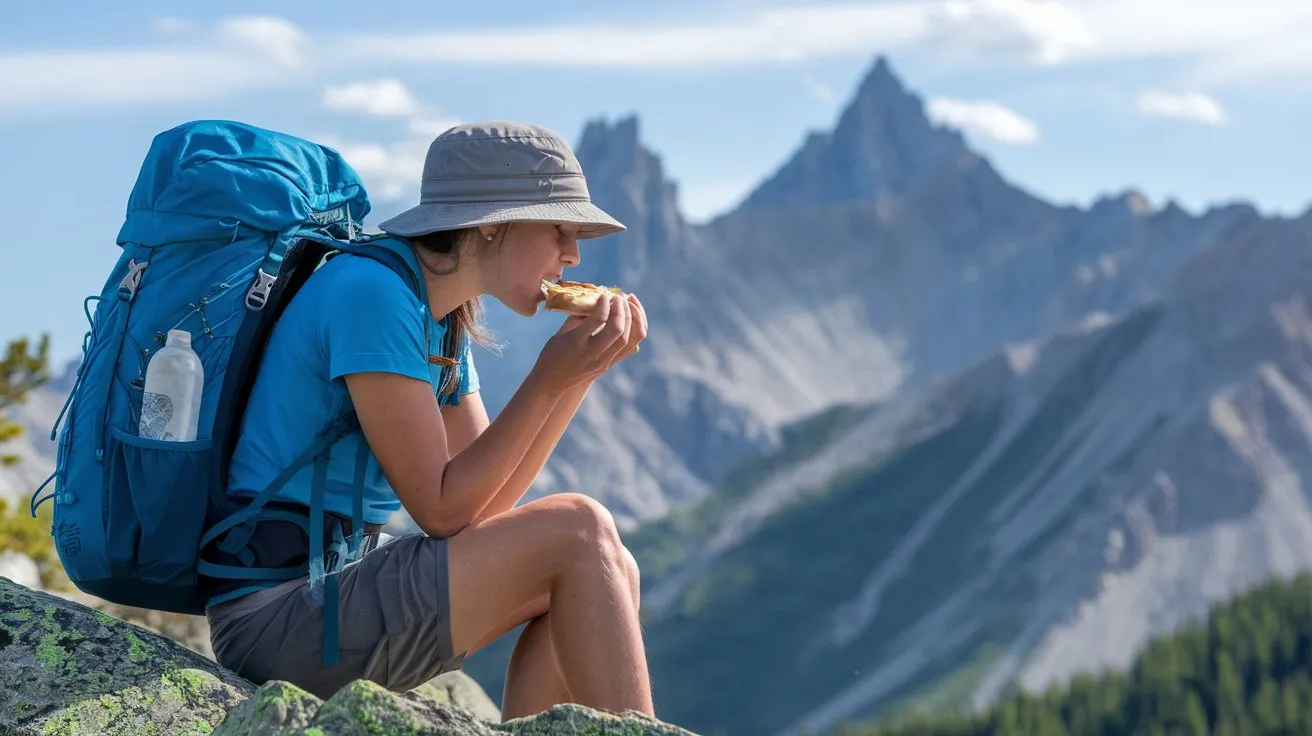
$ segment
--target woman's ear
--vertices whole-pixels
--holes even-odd
[[[493,225],[483,225],[479,227],[479,231],[484,240],[490,241],[494,239],[497,232],[497,226]]]

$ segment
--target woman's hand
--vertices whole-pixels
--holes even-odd
[[[611,361],[607,366],[607,370],[622,360],[639,351],[641,342],[645,339],[648,333],[648,324],[645,311],[636,295],[632,294],[626,294],[623,299],[628,305],[630,317],[630,326],[623,348],[617,351]]]
[[[594,380],[620,360],[637,351],[638,343],[645,338],[647,330],[645,314],[635,295],[620,296],[606,293],[600,296],[593,312],[587,317],[571,316],[562,325],[559,331],[546,343],[533,370],[533,376],[551,391],[562,392]]]

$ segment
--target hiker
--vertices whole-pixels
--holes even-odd
[[[639,617],[639,572],[606,508],[587,496],[564,492],[519,505],[592,383],[637,349],[649,326],[637,296],[604,295],[591,316],[567,316],[495,422],[487,417],[469,344],[484,340],[478,321],[484,294],[528,318],[538,313],[542,285],[580,262],[579,241],[621,232],[625,227],[591,202],[584,174],[568,144],[549,128],[500,121],[452,127],[431,143],[422,174],[420,204],[384,222],[379,247],[393,247],[423,277],[428,303],[422,303],[391,270],[368,258],[341,256],[328,259],[290,301],[269,338],[229,468],[229,494],[249,495],[267,487],[343,408],[355,407],[361,430],[338,441],[323,468],[303,467],[266,508],[305,511],[318,471],[329,516],[330,569],[351,535],[352,487],[364,484],[362,553],[336,576],[341,620],[336,664],[324,664],[325,603],[307,579],[210,581],[208,613],[217,662],[256,682],[285,679],[323,698],[354,679],[369,679],[400,692],[461,666],[465,657],[526,622],[508,666],[502,705],[504,719],[533,714],[561,702],[654,715]],[[308,551],[300,528],[274,520],[259,524],[247,544],[252,568],[304,564]],[[381,526],[402,506],[422,531],[382,541]],[[431,377],[441,369],[453,376],[435,391]],[[442,345],[457,345],[458,360],[443,359]]]

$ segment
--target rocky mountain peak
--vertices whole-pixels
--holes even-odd
[[[588,249],[575,277],[582,279],[611,283],[633,284],[645,274],[650,263],[677,249],[685,225],[677,206],[677,186],[666,177],[661,159],[641,143],[638,117],[630,115],[611,123],[598,119],[586,123],[576,153],[588,177],[590,193],[594,202],[625,224],[628,229],[623,233],[605,239],[601,247]]]
[[[810,135],[790,161],[755,191],[744,203],[743,209],[824,204],[872,199],[885,194],[905,194],[949,162],[968,152],[964,139],[958,131],[933,124],[926,114],[923,100],[904,86],[885,57],[879,57],[868,71],[831,133]]]

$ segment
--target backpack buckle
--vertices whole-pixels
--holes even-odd
[[[246,296],[246,308],[256,311],[261,310],[267,303],[277,277],[259,269],[256,275],[256,281],[249,290]]]
[[[138,262],[134,259],[130,259],[128,266],[128,271],[122,280],[119,286],[118,293],[121,300],[126,301],[131,301],[140,285],[144,271],[149,264],[149,261]]]

